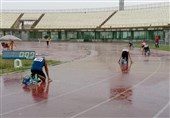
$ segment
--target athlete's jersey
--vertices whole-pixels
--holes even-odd
[[[35,70],[44,71],[42,70],[44,65],[45,65],[45,58],[43,57],[38,57],[34,59],[31,70]]]
[[[122,59],[125,59],[128,63],[128,59],[129,51],[128,49],[123,49],[122,52]]]
[[[129,50],[127,49],[122,49],[122,53],[124,51],[129,52]]]
[[[50,41],[50,38],[45,38],[45,41]]]
[[[146,45],[148,44],[144,45],[145,48],[150,46]]]
[[[141,47],[144,47],[146,44],[147,43],[143,42],[141,43]]]

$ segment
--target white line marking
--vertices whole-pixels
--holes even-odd
[[[159,65],[156,70],[147,77],[141,81],[137,84],[133,86],[125,91],[119,94],[118,95],[118,96],[113,97],[102,102],[98,104],[83,111],[79,113],[74,115],[75,116],[71,116],[70,118],[74,118],[83,114],[98,107],[110,101],[111,100],[116,98],[117,97],[121,94],[126,92],[130,89],[134,89],[135,88],[146,81],[147,80],[156,73],[157,73],[158,69],[159,70],[161,66],[161,62],[160,61]]]
[[[22,89],[21,91],[11,93],[3,95],[0,96],[0,98],[4,97],[8,97],[12,95],[15,95],[23,93]],[[134,71],[135,73],[134,72],[135,76],[137,74],[150,74],[150,72],[140,71]],[[157,74],[161,75],[159,74],[163,75],[167,75],[168,74],[169,76],[169,73],[163,72],[157,72]],[[56,83],[61,81],[59,80],[53,80],[53,82],[57,82]],[[120,73],[120,71],[116,72],[119,73]],[[117,67],[119,67],[118,65]],[[131,72],[133,72],[132,70]]]
[[[169,105],[170,107],[170,100],[169,103],[164,106],[153,118],[157,118]],[[170,76],[169,77],[169,85],[170,85]],[[169,86],[169,90],[170,90],[170,86]],[[169,114],[170,116],[170,112],[169,110]],[[170,74],[170,72],[168,73]]]
[[[114,77],[118,75],[117,73],[115,76],[115,73],[111,75],[106,79],[102,80],[92,84],[82,87],[78,89],[73,90],[69,92],[67,92],[63,94],[47,99],[49,100],[44,100],[40,102],[31,104],[29,105],[27,105],[23,107],[17,108],[17,109],[6,112],[0,114],[2,116],[13,112],[25,109],[33,106],[37,105],[46,101],[53,100],[60,97],[74,93],[80,91],[80,90],[88,88],[96,85],[103,82],[113,78]]]
[[[0,96],[0,98],[7,97],[12,95],[16,95],[22,93],[24,91],[17,91],[19,92],[15,92],[4,95]]]
[[[157,118],[166,108],[168,108],[169,105],[170,107],[170,100],[169,103],[164,106],[153,118]]]

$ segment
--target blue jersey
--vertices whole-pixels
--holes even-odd
[[[33,62],[31,70],[34,70],[43,71],[43,66],[45,66],[45,58],[43,57],[37,57],[39,58],[35,58]]]

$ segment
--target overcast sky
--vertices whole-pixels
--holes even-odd
[[[1,0],[1,10],[22,9],[22,10],[26,9],[35,10],[33,9],[41,10],[46,9],[44,10],[59,9],[77,9],[94,8],[101,8],[110,7],[114,7],[119,5],[119,0]],[[170,0],[125,0],[125,6],[134,5],[146,4],[162,2],[167,2]]]

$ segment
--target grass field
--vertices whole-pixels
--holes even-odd
[[[20,68],[14,68],[14,60],[10,59],[12,60],[8,59],[2,59],[1,55],[0,58],[0,70],[1,68],[0,75],[1,75],[5,73],[8,73],[18,71],[23,71],[31,68],[32,62],[34,61],[30,60],[22,60],[22,67]],[[59,61],[52,60],[48,60],[48,65],[57,65],[62,63]]]
[[[150,49],[154,49],[166,51],[170,51],[170,46],[168,45],[162,45],[164,44],[159,45],[159,48],[155,48],[155,44],[149,44],[148,42]],[[136,47],[140,48],[141,47],[141,43],[136,43],[135,46]]]
[[[18,71],[23,71],[31,68],[32,62],[32,60],[22,60],[22,65],[24,65],[20,68],[14,68],[14,60],[4,59],[3,60],[1,54],[0,57],[0,75],[5,74],[3,73],[8,73]],[[159,50],[170,51],[170,47],[169,45],[165,45],[161,44],[159,48],[155,48],[155,44],[153,43],[148,43],[150,47],[150,49],[155,49]],[[48,60],[48,65],[57,65],[62,63],[63,62],[52,60]],[[142,47],[141,46],[141,43],[137,42],[133,44],[135,45],[134,46],[138,48]]]
[[[155,49],[167,51],[170,51],[170,46],[166,45],[159,45],[159,48],[155,48],[155,46],[156,45],[152,44],[150,46],[151,49]]]

